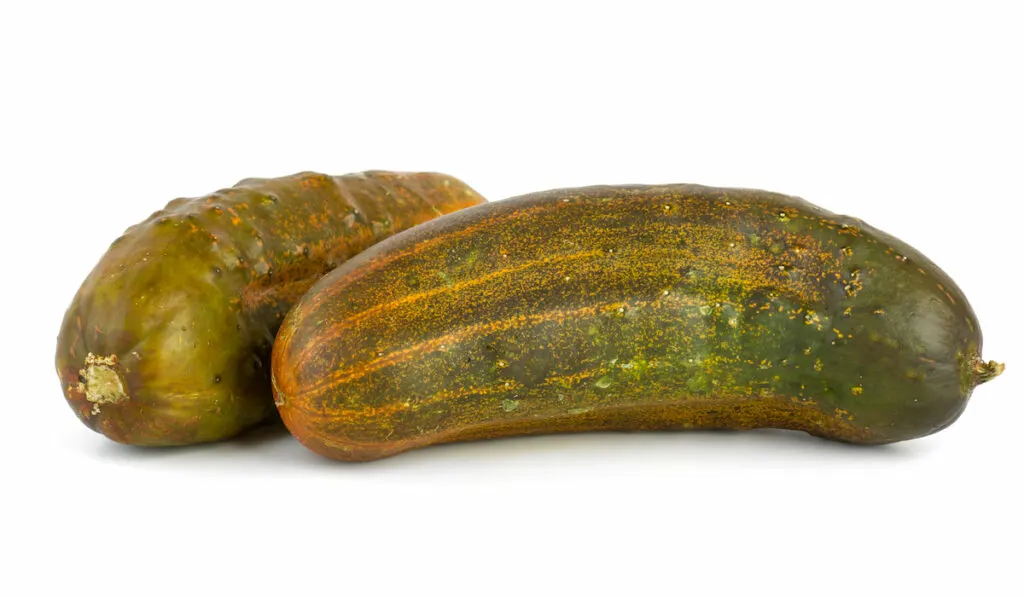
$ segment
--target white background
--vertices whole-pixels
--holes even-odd
[[[0,593],[7,595],[597,595],[728,594],[1021,595],[1023,397],[1021,393],[1021,169],[1024,159],[1024,27],[1013,2],[705,3],[391,3],[214,3],[9,2],[0,7],[0,136],[3,348],[0,519]],[[81,426],[63,400],[52,362],[62,310],[112,239],[174,197],[202,195],[245,178],[315,170],[338,174],[364,169],[438,170],[456,175],[492,199],[548,188],[591,184],[676,182],[755,187],[800,195],[833,211],[855,215],[910,242],[942,266],[970,297],[986,335],[985,357],[1008,362],[1006,375],[978,390],[961,421],[935,436],[878,449],[853,448],[787,432],[604,434],[505,440],[427,449],[372,464],[348,465],[318,458],[281,431],[218,445],[156,451],[118,446]]]

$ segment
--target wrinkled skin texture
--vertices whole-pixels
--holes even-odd
[[[292,433],[315,452],[343,460],[369,460],[436,443],[521,434],[597,430],[779,427],[855,443],[886,443],[928,435],[952,423],[961,413],[974,386],[998,374],[1002,366],[980,360],[982,337],[976,318],[958,286],[934,264],[908,245],[858,220],[833,214],[798,198],[754,190],[668,185],[567,189],[528,195],[476,207],[438,219],[381,243],[319,281],[286,318],[274,347],[273,380],[279,411]]]
[[[56,366],[67,400],[84,424],[118,442],[150,446],[191,444],[228,438],[271,417],[275,413],[269,379],[270,351],[275,334],[287,310],[319,277],[376,242],[442,214],[481,203],[483,198],[459,180],[442,174],[373,172],[334,177],[310,172],[274,179],[246,179],[233,187],[196,199],[177,199],[117,239],[85,281],[67,310],[58,339]]]

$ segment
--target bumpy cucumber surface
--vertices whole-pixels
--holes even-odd
[[[975,315],[957,284],[917,250],[859,220],[830,213],[798,198],[754,190],[671,185],[586,188],[550,191],[482,205],[440,218],[375,246],[319,281],[286,318],[273,349],[273,384],[284,423],[309,449],[345,461],[374,459],[429,444],[519,434],[595,430],[779,427],[855,443],[884,443],[924,436],[951,424],[962,412],[974,386],[1000,373],[1002,366],[981,361],[982,335]]]
[[[442,174],[373,171],[341,177],[308,172],[281,178],[243,180],[233,187],[199,198],[175,200],[116,240],[82,285],[66,313],[58,340],[56,364],[65,397],[84,424],[118,442],[142,445],[175,445],[205,442],[229,437],[274,415],[268,364],[273,338],[286,312],[317,278],[359,252],[394,233],[455,210],[483,202],[482,197],[459,180]]]

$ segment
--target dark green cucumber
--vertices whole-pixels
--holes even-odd
[[[975,315],[957,284],[917,250],[857,219],[833,214],[798,198],[763,191],[668,185],[582,188],[545,192],[474,207],[439,219],[384,241],[320,280],[289,314],[279,333],[273,353],[273,387],[284,422],[306,446],[324,455],[347,460],[372,459],[435,443],[518,434],[609,429],[732,428],[780,427],[853,443],[887,443],[923,436],[948,426],[961,414],[974,387],[998,374],[1003,366],[981,360],[982,336]]]
[[[442,174],[374,172],[335,177],[309,172],[277,179],[247,179],[230,188],[197,199],[177,199],[117,239],[82,285],[66,313],[58,340],[56,364],[65,396],[83,423],[119,442],[142,445],[180,445],[228,438],[274,414],[269,377],[270,346],[286,310],[323,274],[379,240],[445,213],[479,203],[484,199],[460,181]]]

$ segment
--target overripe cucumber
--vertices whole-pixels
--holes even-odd
[[[982,336],[976,317],[959,287],[922,253],[859,220],[831,213],[798,198],[756,190],[669,185],[580,188],[537,193],[474,207],[438,219],[384,241],[320,280],[297,304],[279,331],[273,354],[273,384],[285,425],[308,447],[329,457],[365,461],[436,443],[520,434],[594,430],[781,427],[854,443],[887,443],[926,435],[948,426],[961,414],[974,387],[998,374],[1003,366],[981,360]]]
[[[373,171],[337,177],[308,172],[281,178],[244,180],[234,186],[200,198],[175,200],[117,239],[82,285],[66,313],[58,340],[56,363],[65,397],[84,424],[118,442],[142,445],[172,445],[204,442],[230,437],[274,414],[269,377],[270,347],[281,320],[293,303],[324,273],[381,239],[447,212],[483,202],[481,196],[457,179],[441,174]]]

